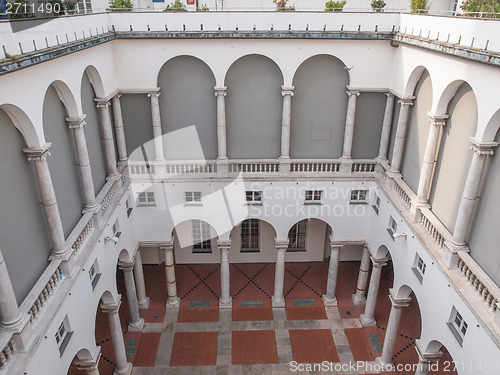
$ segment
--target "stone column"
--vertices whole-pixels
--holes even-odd
[[[291,128],[290,130],[291,122],[291,99],[294,94],[293,89],[294,91],[294,86],[286,86],[282,85],[283,106],[282,113],[282,121],[281,144],[281,154],[279,159],[280,163],[280,172],[283,174],[288,174],[290,171],[290,146]]]
[[[324,305],[328,307],[333,306],[337,306],[337,301],[335,293],[336,291],[337,280],[339,263],[340,249],[344,246],[332,243],[331,244],[331,250],[330,257],[328,274],[327,279],[327,287],[326,294],[322,296]]]
[[[384,114],[382,130],[381,135],[379,149],[379,154],[377,159],[381,160],[387,160],[387,156],[390,138],[392,124],[394,103],[394,95],[388,91],[385,96],[387,96],[385,109]]]
[[[28,155],[27,157],[28,161],[34,161],[37,178],[42,204],[47,222],[48,229],[53,248],[52,252],[52,256],[56,258],[63,258],[67,255],[68,251],[66,247],[65,238],[62,224],[50,173],[48,163],[46,159],[50,154],[49,149],[52,144],[48,143],[40,148],[26,148],[22,150]]]
[[[417,197],[416,199],[418,204],[427,204],[428,197],[434,170],[439,147],[439,143],[441,131],[441,128],[445,126],[448,115],[433,115],[429,114],[429,121],[431,125],[425,149],[423,163],[420,175],[419,183],[417,191]]]
[[[167,307],[179,307],[180,298],[177,295],[176,281],[174,261],[173,252],[173,243],[174,242],[170,241],[166,243],[166,245],[161,247],[165,253],[165,268],[166,272],[167,292]]]
[[[148,93],[148,97],[150,97],[151,101],[152,119],[153,131],[154,143],[155,157],[155,161],[164,161],[165,159],[164,155],[163,134],[161,123],[161,117],[160,113],[159,98],[160,94],[159,90]]]
[[[354,132],[355,117],[356,105],[357,96],[359,96],[361,92],[354,90],[347,90],[346,92],[349,98],[348,101],[345,129],[344,137],[343,152],[342,159],[351,159],[353,138]]]
[[[230,295],[230,273],[229,264],[228,253],[230,246],[230,242],[218,242],[218,247],[221,252],[221,296],[219,302],[219,308],[232,308],[232,299]]]
[[[88,151],[83,128],[86,124],[85,119],[87,115],[81,115],[83,116],[74,118],[70,117],[66,118],[69,127],[73,132],[76,148],[76,152],[82,186],[83,194],[85,202],[85,210],[92,210],[97,208],[94,185]]]
[[[125,134],[123,122],[122,112],[120,98],[122,94],[116,94],[112,99],[112,105],[114,122],[118,153],[118,163],[121,164],[125,163],[128,159]]]
[[[148,309],[149,305],[150,299],[146,294],[146,288],[145,284],[141,252],[142,251],[138,250],[135,257],[134,274],[135,283],[136,283],[138,303],[139,309]]]
[[[398,334],[400,320],[403,309],[409,305],[411,298],[398,298],[392,289],[389,289],[389,295],[391,300],[392,306],[388,322],[383,345],[382,355],[376,358],[376,362],[382,365],[387,370],[393,369],[394,365],[392,359],[395,345]]]
[[[442,355],[442,351],[427,353],[423,347],[420,339],[415,339],[415,348],[418,354],[419,360],[415,374],[416,375],[429,375],[432,363],[436,363]]]
[[[102,347],[98,346],[96,351],[93,355],[92,358],[84,359],[76,359],[75,362],[76,365],[79,370],[84,371],[88,375],[100,375],[98,368],[98,364],[101,357],[101,348]]]
[[[12,285],[5,262],[3,256],[1,249],[0,251],[0,315],[1,319],[0,326],[1,329],[10,329],[16,327],[21,323],[22,319],[18,306]]]
[[[107,166],[108,177],[114,177],[118,175],[117,166],[113,136],[110,114],[108,108],[110,104],[109,100],[105,99],[94,99],[96,100],[102,126],[102,135],[105,151]]]
[[[408,120],[410,108],[413,104],[414,96],[409,98],[403,98],[399,101],[401,105],[398,121],[394,143],[390,172],[394,174],[399,174],[400,172],[401,165],[404,149]]]
[[[471,138],[472,145],[472,149],[474,152],[468,175],[466,181],[463,194],[459,208],[455,225],[452,241],[453,245],[460,247],[464,247],[468,232],[472,219],[474,210],[475,202],[478,196],[480,185],[486,159],[486,156],[493,155],[493,151],[498,145],[498,143],[493,141],[483,142],[475,138]]]
[[[226,124],[225,101],[225,97],[227,94],[227,87],[219,87],[215,86],[215,94],[217,98],[217,126],[218,156],[218,160],[227,160],[227,150],[226,141],[227,143],[226,134]]]
[[[128,327],[128,331],[135,332],[141,332],[143,328],[144,324],[144,319],[140,317],[138,305],[138,301],[136,292],[136,288],[133,273],[134,263],[134,259],[130,261],[122,261],[118,263],[119,269],[123,271],[128,304],[130,312],[130,321]]]
[[[132,364],[127,361],[124,342],[120,320],[118,313],[121,303],[121,297],[120,294],[117,303],[101,304],[101,308],[103,312],[108,314],[109,323],[110,327],[112,344],[115,356],[115,370],[113,375],[130,375],[132,370]]]
[[[366,289],[368,278],[368,274],[370,266],[370,252],[365,244],[363,251],[358,278],[356,290],[355,294],[352,295],[353,304],[358,305],[366,303]]]
[[[284,240],[280,241],[276,241],[277,255],[275,270],[274,295],[272,297],[272,307],[276,308],[281,307],[285,307],[285,302],[283,294],[284,277],[285,257],[286,250],[288,249],[289,244],[289,240]]]
[[[380,283],[382,268],[388,263],[383,259],[375,259],[371,258],[373,266],[372,270],[366,303],[365,309],[364,313],[360,315],[360,321],[363,327],[370,327],[376,325],[376,321],[374,316]]]

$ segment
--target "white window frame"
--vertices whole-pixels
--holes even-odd
[[[414,264],[412,268],[413,271],[415,275],[419,280],[422,284],[425,273],[426,269],[426,264],[422,258],[420,257],[418,253],[415,254]]]
[[[113,233],[113,237],[120,238],[121,234],[120,228],[118,220],[118,218],[113,225],[112,228]]]
[[[245,191],[245,203],[248,205],[262,205],[262,198],[263,192],[261,191],[255,191],[251,190],[253,191]]]
[[[67,316],[65,316],[65,317],[60,325],[54,335],[56,343],[59,349],[60,355],[61,356],[62,356],[66,348],[73,333],[70,329],[69,321]]]
[[[378,215],[380,211],[381,199],[377,194],[374,194],[374,205],[373,203],[372,207],[376,213]]]
[[[304,204],[322,204],[323,195],[323,191],[321,190],[305,190]]]
[[[307,236],[308,220],[302,220],[294,225],[290,230],[288,234],[289,245],[287,251],[288,252],[306,252]]]
[[[130,217],[130,215],[133,209],[131,202],[130,197],[129,198],[125,200],[125,204],[126,208],[127,217]]]
[[[463,317],[458,311],[455,306],[453,306],[449,321],[447,324],[450,329],[461,346],[465,336],[468,328],[468,324]]]
[[[92,290],[94,290],[101,276],[101,274],[99,271],[99,267],[96,259],[88,271],[88,272],[90,280],[91,280]]]
[[[156,205],[154,192],[150,191],[146,191],[144,192],[140,192],[138,193],[137,202],[137,206],[154,206]]]
[[[351,190],[350,199],[350,204],[367,204],[368,190],[369,189],[353,189]]]
[[[202,192],[200,191],[185,191],[184,194],[185,204],[188,205],[202,205]]]
[[[390,215],[389,222],[387,229],[388,233],[390,234],[392,239],[394,240],[394,234],[397,233],[397,223],[395,219],[391,216]]]
[[[192,253],[204,253],[202,254],[212,253],[211,242],[211,232],[209,224],[201,220],[195,219],[191,220],[192,228],[193,244],[192,249]]]
[[[259,219],[245,219],[241,224],[241,244],[240,253],[253,253],[260,252],[260,236]],[[249,246],[243,246],[247,244]]]

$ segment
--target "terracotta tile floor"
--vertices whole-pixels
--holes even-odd
[[[355,291],[359,262],[340,262],[336,295],[339,307],[325,308],[320,297],[325,294],[328,264],[327,260],[315,263],[286,263],[284,290],[286,309],[272,309],[270,303],[274,285],[274,264],[231,264],[230,270],[233,310],[218,310],[218,298],[220,291],[220,265],[176,265],[178,294],[181,298],[180,309],[165,308],[166,294],[164,265],[145,265],[144,270],[147,293],[151,300],[149,310],[140,310],[147,323],[143,333],[127,333],[129,314],[124,287],[122,272],[117,272],[117,285],[123,301],[119,312],[126,345],[130,339],[137,340],[134,353],[129,360],[134,363],[133,375],[180,374],[202,374],[290,373],[290,360],[316,362],[328,356],[328,362],[338,358],[341,364],[352,362],[356,359],[371,360],[380,354],[374,351],[368,335],[375,334],[383,344],[390,307],[388,288],[392,287],[392,267],[390,263],[383,270],[375,314],[378,326],[369,328],[361,328],[358,317],[364,310],[364,306],[352,306],[351,294]],[[418,304],[414,298],[403,314],[394,355],[394,363],[412,364],[418,361],[413,341],[420,333],[420,320]],[[107,316],[98,311],[96,318],[96,343],[102,347],[102,356],[99,366],[100,375],[112,375],[115,360],[111,343]],[[210,307],[189,307],[189,302],[195,302],[210,303]],[[72,365],[68,373],[72,375],[83,374]],[[443,347],[444,354],[440,362],[452,359]],[[364,374],[360,372],[337,371],[331,373],[348,374]],[[259,300],[263,301],[261,306],[246,307]],[[293,300],[302,300],[301,306],[294,306]],[[441,370],[432,374],[453,375]],[[392,374],[407,375],[411,373],[402,372]]]

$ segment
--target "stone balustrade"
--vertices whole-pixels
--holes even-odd
[[[104,213],[110,202],[115,195],[118,189],[118,180],[108,180],[108,181],[103,188],[99,194],[96,201],[100,202],[100,208],[101,214],[105,214]]]
[[[294,173],[312,172],[329,173],[338,173],[340,170],[340,161],[334,160],[336,161],[328,161],[308,160],[294,161],[291,162],[291,172]]]
[[[275,173],[279,172],[279,164],[277,161],[269,160],[249,161],[244,160],[240,161],[229,161],[229,172],[232,173]]]
[[[420,216],[419,221],[422,226],[438,245],[442,249],[446,240],[444,233],[443,228],[438,228],[438,221],[434,214],[430,210],[426,208],[422,208],[420,211]],[[451,239],[451,234],[448,233],[448,238]]]
[[[1,371],[7,367],[10,360],[13,356],[15,354],[16,350],[15,344],[10,335],[5,334],[3,338],[0,341],[0,347],[4,348],[0,351],[0,371]]]

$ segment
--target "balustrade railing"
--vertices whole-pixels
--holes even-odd
[[[410,195],[404,190],[406,190],[400,182],[400,181],[395,180],[394,189],[394,190],[398,195],[401,199],[406,207],[409,208],[411,207],[411,200]]]
[[[101,214],[103,214],[114,196],[116,193],[118,189],[118,180],[108,180],[108,182],[103,189],[104,195],[100,200],[100,208]]]
[[[229,173],[272,173],[279,172],[279,163],[276,161],[229,161]]]
[[[311,172],[317,172],[324,173],[322,172],[331,173],[336,173],[340,171],[340,161],[305,161],[292,161],[291,166],[291,172],[297,173],[306,172],[304,173]]]
[[[201,161],[199,162],[184,162],[180,163],[172,162],[168,162],[166,165],[166,173],[174,175],[179,174],[200,174],[213,173],[217,172],[217,167],[214,161],[207,162]]]
[[[432,220],[431,217],[434,216],[429,210],[424,208],[425,209],[421,209],[419,221],[420,223],[427,232],[434,240],[440,248],[443,248],[446,240],[445,236],[443,235],[443,231],[438,228],[434,223],[436,219]]]
[[[11,359],[13,355],[16,351],[14,340],[11,339],[11,336],[6,336],[8,342],[3,345],[3,349],[0,352],[0,370],[4,369],[8,364],[9,360]]]
[[[377,164],[376,162],[362,162],[354,161],[351,168],[351,172],[375,172],[375,171]]]

